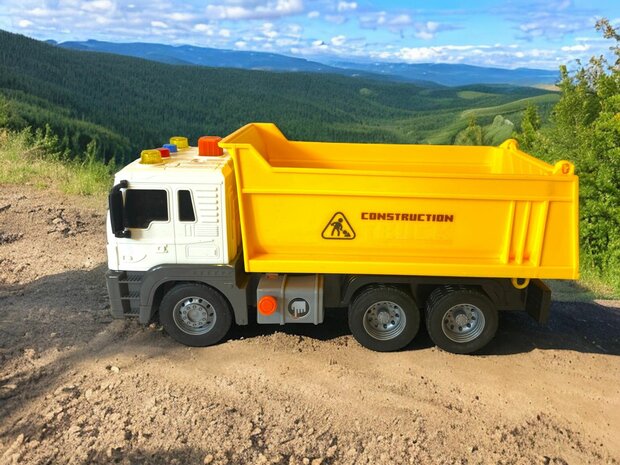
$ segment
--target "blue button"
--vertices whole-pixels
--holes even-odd
[[[171,153],[175,153],[177,152],[177,148],[176,144],[165,144],[161,147],[168,149]]]

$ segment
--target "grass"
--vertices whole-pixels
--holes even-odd
[[[484,92],[465,90],[466,91],[461,91],[457,92],[458,97],[460,98],[469,100],[484,97],[492,96],[493,94],[488,93]]]
[[[616,300],[620,299],[620,290],[607,279],[603,278],[599,272],[588,270],[581,272],[581,276],[578,281],[562,280],[551,280],[545,281],[552,291],[552,298],[554,301],[569,302],[587,302],[600,299],[605,300]]]
[[[466,120],[473,116],[477,118],[488,117],[493,117],[498,114],[504,116],[523,111],[529,104],[533,104],[539,106],[546,104],[554,104],[559,100],[560,95],[556,93],[551,93],[538,96],[525,98],[499,105],[487,107],[471,109],[466,110],[461,113],[461,117]]]
[[[35,186],[40,189],[56,189],[68,194],[74,194],[88,196],[101,195],[108,191],[112,183],[113,166],[107,165],[88,156],[83,160],[70,160],[54,151],[51,147],[50,141],[43,136],[35,135],[29,130],[14,133],[0,128],[0,184],[19,184]]]
[[[617,270],[611,269],[601,270],[595,267],[592,263],[592,259],[588,256],[587,252],[582,251],[580,257],[580,282],[594,293],[594,298],[620,300],[620,275]]]

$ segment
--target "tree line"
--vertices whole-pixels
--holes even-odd
[[[603,19],[597,22],[596,27],[611,44],[610,48],[614,57],[611,61],[602,56],[594,56],[586,63],[579,63],[575,71],[569,71],[566,66],[561,66],[561,78],[558,85],[561,91],[561,98],[553,109],[550,124],[543,126],[538,109],[534,106],[527,107],[519,130],[515,135],[523,150],[550,162],[566,159],[574,162],[580,179],[580,241],[583,265],[599,271],[607,281],[613,284],[616,290],[620,289],[620,36],[608,20]]]

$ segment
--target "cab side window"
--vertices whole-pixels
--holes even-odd
[[[195,212],[192,200],[191,192],[188,190],[179,190],[178,193],[178,201],[179,221],[184,222],[194,222],[196,218],[195,217]]]
[[[124,224],[129,228],[146,229],[153,221],[169,221],[167,192],[165,190],[145,189],[127,189],[125,193],[125,199],[124,214],[125,212]]]

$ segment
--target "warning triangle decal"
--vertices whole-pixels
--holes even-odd
[[[337,212],[332,217],[327,224],[322,233],[322,238],[330,240],[332,239],[337,240],[351,240],[357,236],[351,225],[343,213]]]

